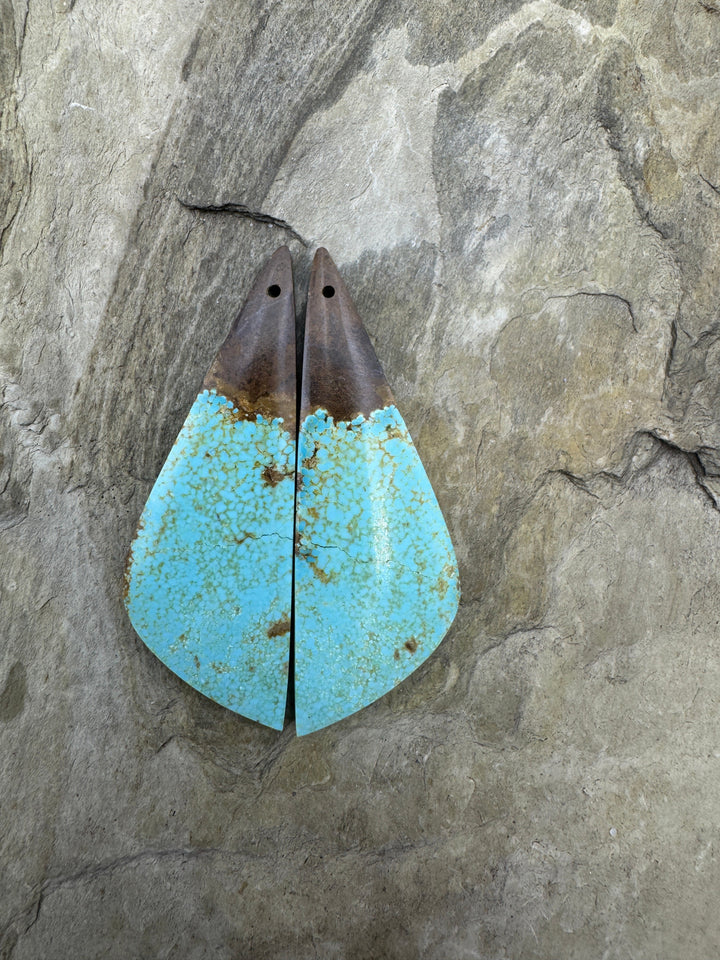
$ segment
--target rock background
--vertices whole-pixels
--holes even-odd
[[[160,0],[142,7],[129,0],[0,0],[0,194],[1,559],[0,596],[0,958],[111,958],[541,960],[608,958],[707,960],[720,952],[720,598],[717,562],[720,555],[720,4],[715,0],[484,0],[470,5],[439,0]],[[410,680],[361,714],[304,740],[258,727],[198,696],[163,667],[134,635],[121,604],[123,561],[142,506],[208,365],[262,260],[284,241],[292,246],[300,312],[314,245],[327,245],[347,279],[445,511],[461,565],[464,604],[449,637]],[[189,209],[230,202],[245,205],[246,217]]]

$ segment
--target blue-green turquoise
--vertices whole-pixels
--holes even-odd
[[[295,438],[284,428],[282,419],[242,419],[228,399],[206,390],[198,396],[146,503],[127,572],[127,607],[133,626],[153,652],[174,672],[204,694],[232,710],[275,729],[282,729],[285,714],[290,650],[294,510]]]
[[[297,552],[295,574],[295,685],[297,734],[306,734],[337,721],[371,703],[399,683],[432,653],[455,618],[459,600],[458,572],[453,548],[438,502],[398,409],[392,405],[348,422],[334,422],[323,408],[309,415],[301,422],[298,443]]]

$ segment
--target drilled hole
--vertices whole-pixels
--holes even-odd
[[[327,285],[323,287],[322,292],[323,296],[328,299],[333,297],[335,293],[335,288],[331,285]]]
[[[281,292],[281,288],[278,284],[274,284],[269,286],[267,290],[267,294],[272,298],[276,298],[280,296]]]

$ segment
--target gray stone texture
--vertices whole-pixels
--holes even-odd
[[[0,0],[0,493],[0,959],[125,958],[295,960],[586,960],[707,960],[720,954],[720,315],[720,4],[715,0],[389,0],[159,0],[143,5],[127,0]],[[293,250],[300,313],[314,245],[327,245],[346,278],[444,509],[461,566],[463,601],[455,626],[430,660],[396,690],[360,714],[308,738],[266,730],[205,700],[163,668],[135,635],[121,605],[123,562],[145,499],[220,341],[264,258],[285,241]],[[243,204],[245,217],[189,209],[225,203]]]

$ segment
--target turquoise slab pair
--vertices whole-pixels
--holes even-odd
[[[169,668],[203,694],[246,717],[278,730],[284,728],[292,659],[296,732],[304,735],[342,719],[377,699],[405,678],[436,648],[454,619],[459,599],[458,571],[452,545],[440,508],[369,340],[336,267],[324,249],[316,251],[309,287],[300,391],[296,384],[295,315],[290,254],[284,246],[267,262],[210,369],[145,506],[126,569],[126,603],[131,622],[144,642]]]

